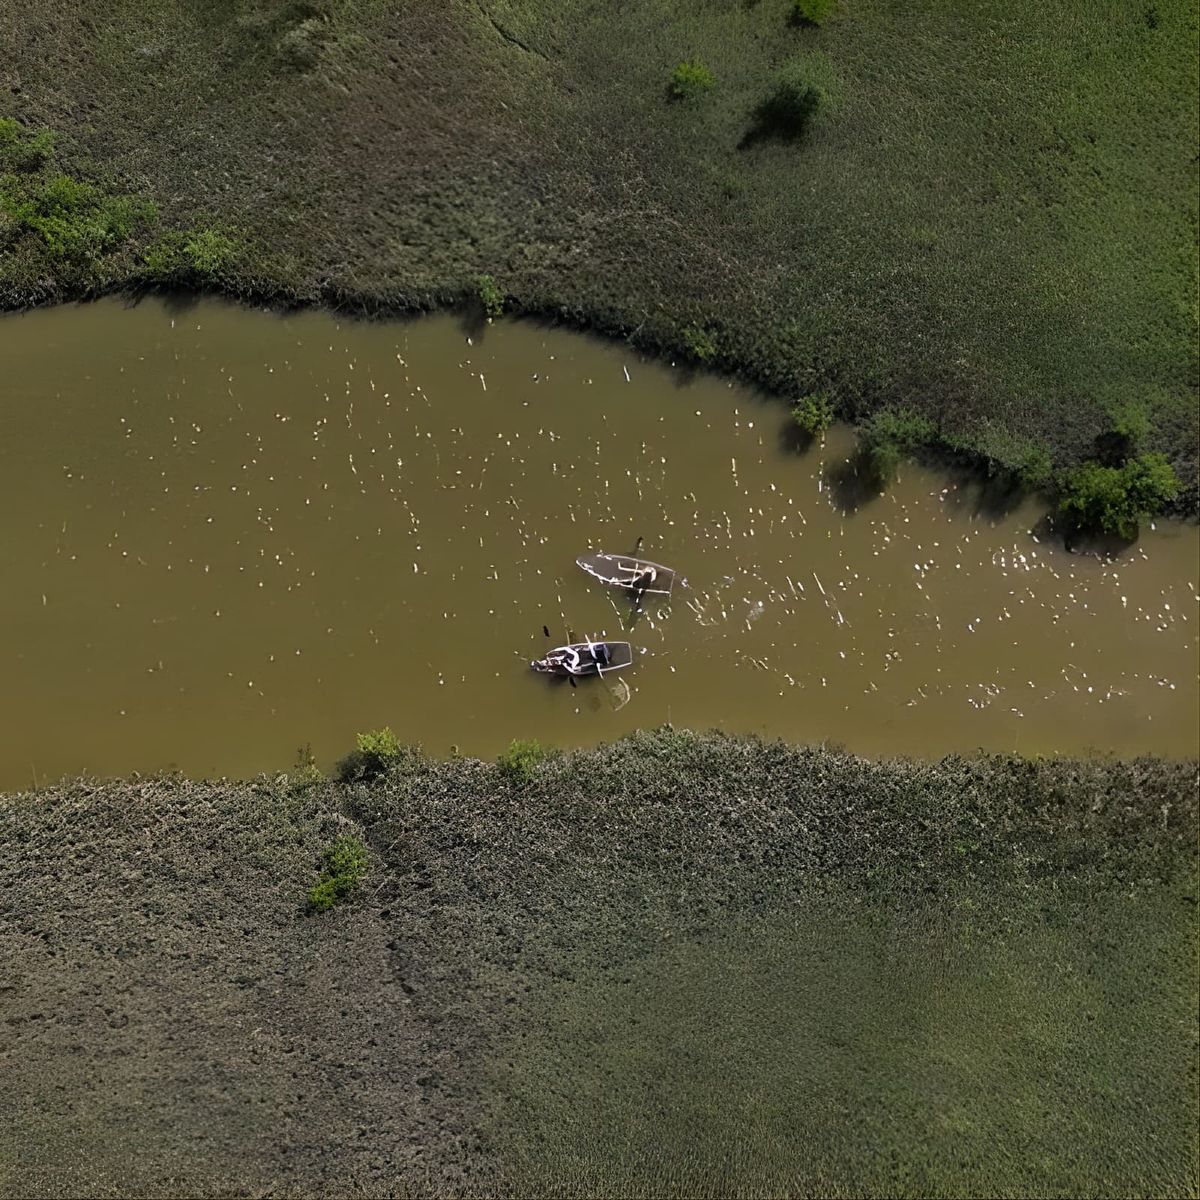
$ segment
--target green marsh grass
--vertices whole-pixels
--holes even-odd
[[[164,229],[237,228],[247,248],[221,286],[236,294],[353,304],[369,312],[419,309],[471,296],[484,271],[503,281],[508,306],[630,335],[643,348],[676,350],[690,327],[720,330],[720,361],[790,398],[826,389],[840,417],[862,422],[881,409],[907,408],[929,422],[936,444],[1020,474],[1031,452],[1060,472],[1097,456],[1115,389],[1146,407],[1145,452],[1166,454],[1183,483],[1179,505],[1196,507],[1197,292],[1195,262],[1198,10],[1185,0],[1100,6],[1068,0],[987,0],[971,5],[899,6],[872,0],[843,5],[822,26],[792,22],[788,0],[699,5],[689,0],[622,6],[556,0],[397,7],[374,0],[191,6],[132,0],[110,21],[69,0],[31,0],[0,17],[9,71],[21,86],[0,95],[0,117],[55,131],[52,152],[65,175],[158,205]],[[153,233],[147,229],[82,276],[50,269],[31,244],[0,247],[0,304],[7,307],[134,278]],[[824,96],[802,139],[748,138],[782,71],[801,70]],[[701,62],[720,82],[697,103],[664,104],[664,88],[680,61]]]

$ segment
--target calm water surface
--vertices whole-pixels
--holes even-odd
[[[1198,531],[1164,522],[1116,561],[1070,554],[1037,530],[1038,505],[989,517],[970,489],[910,466],[892,489],[848,514],[830,480],[849,454],[845,433],[800,455],[783,435],[783,410],[734,385],[641,360],[624,347],[508,321],[473,334],[450,316],[374,326],[312,314],[283,318],[207,302],[183,309],[107,302],[4,318],[0,496],[6,583],[0,594],[0,786],[12,788],[82,770],[108,774],[176,765],[197,776],[286,769],[304,742],[327,764],[352,745],[355,731],[387,724],[433,753],[495,754],[514,736],[563,745],[591,743],[664,722],[844,743],[858,752],[932,755],[972,749],[1196,753]],[[629,607],[574,568],[574,556],[590,548],[629,552],[640,534],[645,555],[679,568],[690,586],[631,626]],[[639,658],[621,681],[586,681],[576,690],[530,674],[526,662],[547,648],[543,625],[561,642],[566,632],[632,640]]]

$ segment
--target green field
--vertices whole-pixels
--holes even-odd
[[[1066,911],[1024,913],[1018,930],[999,935],[932,908],[920,922],[886,907],[863,910],[851,897],[666,946],[619,971],[587,968],[524,1013],[529,1025],[512,1037],[511,1060],[495,1072],[499,1101],[494,1136],[522,1193],[591,1196],[1111,1196],[1196,1194],[1195,1145],[1185,1126],[1195,1115],[1195,1075],[1182,1051],[1194,996],[1194,927],[1176,902],[1102,896]]]
[[[302,772],[238,785],[168,778],[74,783],[0,801],[0,852],[9,868],[0,907],[3,1090],[0,1094],[0,1196],[140,1194],[1197,1196],[1197,767],[1195,763],[987,759],[876,763],[840,753],[666,730],[518,768],[399,755],[372,781],[336,786]],[[329,907],[313,891],[350,864]]]
[[[555,315],[747,374],[790,398],[824,388],[843,417],[861,421],[879,409],[900,410],[923,440],[1040,478],[1102,452],[1116,429],[1134,429],[1140,449],[1167,453],[1184,483],[1183,506],[1195,509],[1197,436],[1197,9],[1185,0],[939,4],[843,3],[821,27],[793,22],[786,0],[665,1],[649,6],[546,0],[384,4],[374,0],[224,0],[184,7],[165,0],[32,0],[0,14],[0,114],[59,134],[53,169],[156,204],[158,213],[87,254],[54,253],[37,230],[0,217],[0,302],[10,306],[143,279],[384,312],[462,300],[488,274],[511,309]],[[786,139],[761,116],[779,73],[790,70],[824,95],[803,136]],[[705,64],[716,84],[682,100],[670,94],[671,71],[684,59]],[[163,231],[200,231],[220,253],[180,252]]]

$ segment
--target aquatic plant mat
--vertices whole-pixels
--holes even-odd
[[[30,142],[0,154],[0,308],[142,281],[219,288],[236,295],[328,302],[384,313],[475,297],[480,307],[545,313],[633,336],[638,344],[747,374],[792,398],[826,391],[847,420],[900,409],[904,429],[1035,477],[1096,454],[1096,439],[1137,427],[1144,449],[1169,454],[1196,508],[1196,5],[1187,0],[1081,5],[1075,0],[988,0],[951,6],[847,0],[818,25],[797,20],[790,0],[658,0],[653,4],[552,0],[248,0],[185,4],[161,0],[31,0],[0,6],[0,116],[58,134],[50,157]],[[680,97],[671,80],[681,62],[698,63],[713,85]],[[798,128],[779,118],[780,87],[794,85],[805,113]],[[103,187],[110,199],[51,185],[60,172]],[[139,224],[122,195],[158,205]],[[11,159],[19,182],[2,184]]]
[[[69,783],[0,804],[6,887],[0,895],[0,1193],[9,1196],[233,1194],[860,1195],[1193,1195],[1197,1194],[1196,763],[1009,760],[867,761],[843,754],[666,730],[537,764],[526,779],[477,761],[407,758],[373,783],[341,787],[304,777],[237,784],[161,779]],[[327,913],[305,908],[335,843],[358,837],[370,859],[364,878]]]

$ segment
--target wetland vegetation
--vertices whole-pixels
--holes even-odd
[[[107,783],[78,779],[0,804],[0,852],[9,866],[0,931],[7,1084],[0,1099],[0,1194],[19,1195],[255,1193],[658,1195],[1194,1195],[1196,1191],[1196,763],[986,758],[872,762],[840,752],[662,730],[593,751],[524,759],[528,769],[407,753],[370,783],[293,786],[288,776],[206,784],[168,776]],[[309,917],[302,910],[318,872],[359,874],[367,852],[371,869],[332,909]]]
[[[885,455],[937,447],[1039,487],[1066,477],[1068,496],[1098,484],[1108,498],[1080,513],[1127,529],[1145,505],[1196,510],[1196,8],[1184,0],[1090,5],[1065,0],[926,6],[735,0],[614,6],[543,0],[382,4],[375,0],[252,0],[182,7],[157,0],[34,0],[1,14],[0,303],[7,307],[159,281],[220,288],[232,294],[393,312],[479,298],[488,309],[553,315],[744,374],[790,399],[823,391],[850,422],[899,413],[920,436]],[[1131,410],[1146,429],[1139,453],[1164,456],[1176,483],[1137,493],[1069,472],[1094,459]]]
[[[880,0],[661,0],[651,5],[555,0],[93,0],[31,0],[0,11],[0,310],[154,289],[170,302],[4,318],[0,333],[10,395],[0,483],[13,584],[4,590],[1,786],[35,785],[0,797],[0,1195],[1200,1196],[1195,529],[1148,532],[1148,518],[1197,512],[1197,8],[1183,0],[898,5]],[[650,514],[659,552],[694,579],[685,599],[639,618],[640,661],[624,691],[514,684],[542,630],[634,620],[569,573],[571,557],[600,538],[639,544]],[[473,315],[390,330],[309,313],[280,322],[205,300],[200,293],[382,317],[453,305]],[[1055,494],[1060,532],[1144,538],[1122,558],[1068,554],[1020,501],[1030,488]],[[496,337],[484,322],[511,312],[618,335],[606,348],[529,322]],[[731,714],[732,729],[785,732],[788,742],[686,731]],[[906,464],[927,456],[976,472],[967,483]],[[291,771],[254,775],[305,738]],[[699,367],[759,384],[781,406]],[[591,750],[573,746],[668,721]]]

